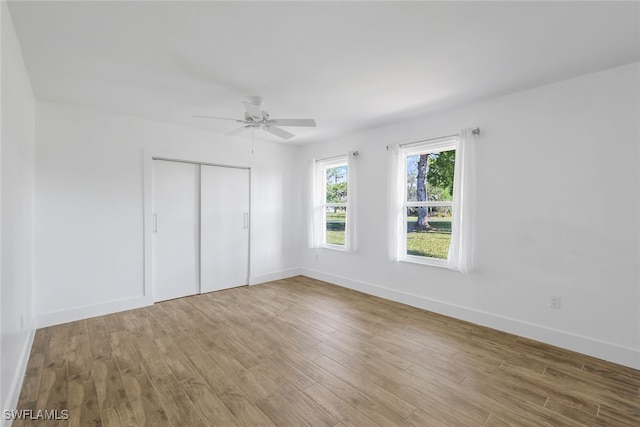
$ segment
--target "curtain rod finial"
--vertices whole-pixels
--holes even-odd
[[[472,134],[478,136],[476,135],[480,135],[480,128],[478,127],[472,130]]]

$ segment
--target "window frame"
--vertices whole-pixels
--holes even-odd
[[[452,212],[452,221],[454,212],[455,197],[452,193],[452,201],[408,201],[407,170],[407,162],[409,157],[417,155],[438,153],[446,151],[456,151],[457,148],[458,136],[452,136],[426,142],[422,142],[401,146],[400,154],[402,157],[403,168],[398,172],[402,173],[402,196],[403,204],[402,208],[403,216],[403,220],[402,235],[400,236],[401,256],[398,261],[441,267],[448,267],[449,253],[445,259],[415,255],[407,254],[408,223],[408,208],[415,207],[450,207]]]
[[[317,160],[316,165],[318,177],[322,177],[322,188],[320,196],[320,208],[321,214],[319,219],[322,225],[322,240],[320,244],[322,248],[346,252],[347,250],[347,232],[349,225],[349,211],[348,207],[351,194],[349,186],[349,157],[346,153],[345,155],[333,157],[329,159]],[[327,203],[327,181],[326,174],[328,169],[343,166],[346,168],[345,181],[347,185],[347,200],[343,203]],[[344,245],[327,243],[327,231],[326,227],[327,221],[327,214],[326,209],[333,207],[340,207],[344,208],[345,216],[345,228]]]

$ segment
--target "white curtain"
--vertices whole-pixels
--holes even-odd
[[[475,146],[471,129],[464,129],[460,131],[456,149],[453,196],[454,200],[451,241],[448,256],[448,267],[465,274],[472,271],[472,236],[473,214],[474,180],[473,172]]]
[[[308,234],[308,244],[310,248],[317,248],[322,246],[323,234],[322,211],[322,186],[324,183],[324,177],[320,176],[320,172],[315,159],[310,160],[308,179],[309,180],[308,197],[308,207],[309,211],[307,228]]]
[[[345,250],[348,252],[355,252],[357,248],[356,245],[356,226],[357,222],[356,217],[356,199],[357,191],[356,187],[357,173],[357,152],[352,151],[348,153],[347,168],[347,189],[348,193],[347,202],[347,219],[345,241]]]
[[[403,210],[404,206],[404,194],[403,187],[407,184],[403,182],[406,176],[405,168],[406,170],[405,158],[401,149],[398,144],[387,146],[388,154],[388,171],[387,192],[388,196],[387,207],[387,232],[388,254],[390,260],[400,260],[403,256],[404,241],[402,241],[403,229],[405,227]]]

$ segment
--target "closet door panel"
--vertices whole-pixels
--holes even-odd
[[[245,169],[201,165],[201,292],[209,292],[248,284],[249,254],[249,170]]]
[[[199,293],[199,166],[193,164],[158,160],[154,160],[153,171],[153,200],[154,222],[153,247],[153,280],[154,301],[160,301]]]

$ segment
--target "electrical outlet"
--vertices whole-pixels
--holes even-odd
[[[561,307],[561,298],[558,296],[552,296],[550,302],[550,307],[554,309],[560,309]]]

